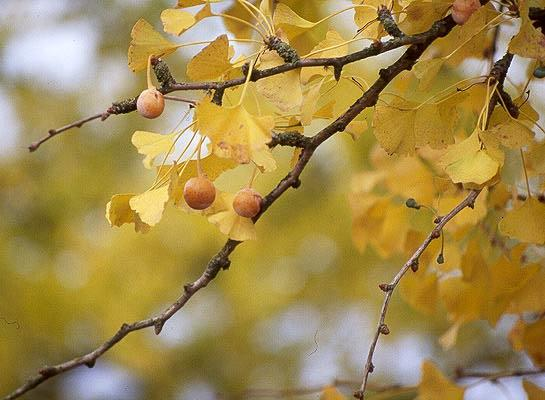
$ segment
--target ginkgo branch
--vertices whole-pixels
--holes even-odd
[[[363,400],[367,386],[369,374],[374,371],[373,358],[378,340],[381,334],[385,335],[390,333],[385,321],[390,300],[395,289],[405,274],[411,269],[418,265],[419,258],[431,243],[434,240],[440,237],[442,230],[447,223],[459,213],[467,207],[473,208],[475,201],[481,190],[472,190],[464,200],[463,200],[446,215],[438,218],[434,221],[436,225],[413,254],[394,277],[390,283],[378,285],[385,293],[383,302],[380,313],[378,325],[369,349],[363,373],[363,380],[360,389],[354,393],[354,397]]]
[[[343,67],[348,64],[363,60],[408,45],[420,45],[427,43],[439,37],[445,36],[452,28],[443,19],[436,22],[428,31],[413,35],[393,38],[384,42],[375,42],[363,49],[344,56],[325,58],[312,58],[300,59],[293,57],[290,61],[275,67],[262,70],[254,69],[249,80],[253,82],[269,77],[297,69],[320,66],[325,67],[333,67],[335,71],[335,76],[339,77]],[[173,77],[164,61],[158,59],[151,62],[159,84],[158,89],[164,94],[179,91],[213,90],[219,95],[214,98],[220,98],[225,89],[242,85],[247,81],[245,76],[224,81],[202,82],[177,82]],[[100,118],[104,120],[111,115],[116,115],[130,113],[136,110],[136,104],[137,96],[115,102],[105,111],[80,120],[60,128],[50,130],[48,135],[30,145],[28,150],[33,151],[38,149],[40,145],[56,135],[75,127],[79,127],[88,122]],[[267,43],[272,43],[270,37]]]
[[[394,290],[408,270],[413,267],[414,271],[418,266],[418,261],[420,256],[433,240],[440,237],[442,230],[446,223],[461,211],[467,207],[473,207],[475,201],[481,190],[472,190],[465,199],[449,212],[446,216],[438,218],[434,221],[436,225],[420,246],[407,261],[389,284],[381,284],[380,287],[385,293],[384,299],[381,309],[377,328],[369,349],[364,369],[362,383],[360,389],[354,393],[354,397],[363,400],[369,376],[373,371],[374,367],[373,362],[373,357],[378,340],[381,334],[387,334],[389,331],[385,321],[389,303]],[[490,84],[492,84],[496,87],[503,87],[504,82],[513,57],[511,53],[506,53],[503,57],[494,63],[489,75]],[[498,96],[494,93],[491,97],[487,105],[489,118],[498,102]]]
[[[297,188],[301,183],[300,176],[317,148],[324,142],[335,134],[344,130],[363,110],[376,104],[379,95],[390,82],[404,70],[410,70],[430,44],[437,38],[446,36],[455,25],[452,17],[448,16],[435,22],[430,30],[418,35],[391,40],[383,44],[375,45],[350,55],[333,59],[307,59],[261,71],[256,71],[250,76],[253,80],[309,65],[341,65],[383,52],[385,47],[389,49],[400,47],[402,43],[407,44],[411,43],[410,38],[415,41],[398,60],[388,67],[380,70],[378,79],[342,115],[311,138],[305,145],[295,166],[263,199],[260,212],[253,219],[255,223],[279,197],[291,187]],[[189,301],[194,294],[209,284],[221,270],[228,269],[231,263],[229,256],[241,242],[229,239],[218,253],[210,260],[201,276],[195,281],[184,286],[184,293],[171,305],[161,313],[153,317],[128,324],[124,323],[113,336],[96,349],[84,355],[56,365],[43,367],[39,373],[13,392],[3,399],[8,400],[17,398],[50,378],[83,365],[93,367],[97,359],[132,332],[147,328],[154,327],[156,334],[160,333],[164,324]],[[172,83],[170,89],[162,89],[165,93],[177,90],[188,90],[189,87],[197,89],[217,89],[244,83],[245,78],[230,81],[203,83]],[[120,111],[122,107],[129,107],[135,99],[127,99],[125,103],[114,105]],[[447,215],[437,226],[441,227],[449,220]]]

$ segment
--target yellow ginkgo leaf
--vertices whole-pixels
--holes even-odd
[[[387,34],[383,27],[378,21],[377,14],[378,7],[385,2],[381,0],[352,0],[353,4],[363,6],[361,7],[356,7],[354,12],[354,21],[359,29],[358,31],[362,37],[366,37],[372,39],[379,39]],[[393,4],[395,10],[398,11],[398,3],[396,0]]]
[[[460,183],[476,185],[482,185],[488,182],[497,175],[501,166],[499,162],[492,156],[489,149],[486,149],[479,136],[480,130],[476,129],[472,135],[464,140],[449,147],[439,162],[454,183]]]
[[[144,131],[135,131],[131,140],[133,145],[137,148],[139,153],[145,155],[143,163],[146,168],[151,169],[157,156],[167,153],[171,148],[178,133],[167,134],[167,135]]]
[[[300,121],[303,126],[310,125],[313,119],[315,111],[316,111],[319,98],[320,98],[320,90],[324,81],[323,79],[315,82],[313,82],[309,85],[307,85],[308,89],[304,94],[304,95],[301,107],[301,112]]]
[[[346,400],[346,397],[341,393],[333,386],[328,386],[322,390],[322,392],[320,396],[320,400]]]
[[[143,222],[151,226],[156,225],[161,220],[165,207],[165,206],[169,199],[169,185],[165,185],[160,188],[149,190],[139,195],[132,197],[129,201],[130,208],[135,211]]]
[[[530,357],[535,365],[541,368],[545,367],[545,346],[542,345],[545,343],[545,319],[542,319],[535,322],[524,325],[521,339],[523,348]]]
[[[212,80],[217,78],[227,72],[228,72],[231,67],[229,52],[229,42],[226,34],[220,36],[204,48],[188,63],[186,72],[188,77],[193,80]]]
[[[257,92],[267,99],[270,103],[274,104],[277,108],[283,112],[287,112],[296,108],[300,107],[303,98],[299,71],[294,70],[261,79],[255,83]],[[260,69],[269,69],[284,64],[284,60],[278,55],[276,51],[267,51],[260,57]]]
[[[113,196],[106,206],[106,217],[111,226],[121,226],[127,223],[134,223],[135,227],[135,231],[144,233],[150,230],[150,226],[144,223],[136,213],[135,211],[130,208],[129,202],[136,194],[118,194]]]
[[[163,57],[172,53],[180,46],[178,44],[168,41],[159,33],[145,19],[139,19],[133,27],[131,33],[131,41],[128,52],[128,66],[135,72],[145,70],[150,56]]]
[[[420,33],[428,30],[436,20],[442,19],[451,2],[419,0],[413,0],[402,11],[400,16],[401,20],[398,25],[402,32],[409,35]]]
[[[441,148],[453,142],[452,130],[447,122],[449,120],[448,113],[452,114],[452,110],[447,110],[437,104],[425,104],[417,107],[417,104],[402,99],[396,98],[386,104],[381,100],[376,106],[373,119],[374,134],[383,149],[390,154],[409,155],[414,154],[416,148],[429,145],[433,148]]]
[[[314,27],[316,24],[301,17],[289,7],[283,3],[277,3],[274,11],[273,22],[275,27],[282,30],[286,37],[290,40],[297,36]]]
[[[508,312],[515,314],[521,314],[527,312],[531,312],[538,313],[545,310],[545,296],[543,295],[545,292],[545,268],[541,268],[536,274],[534,278],[523,287],[511,300],[511,304]]]
[[[509,44],[509,51],[514,54],[524,57],[541,61],[545,61],[545,35],[540,30],[533,26],[533,24],[529,17],[529,1],[525,0],[519,1],[521,24],[518,34],[512,38]]]
[[[234,194],[228,193],[217,193],[216,200],[212,207],[215,208],[214,213],[208,215],[208,221],[217,226],[220,231],[231,239],[239,241],[254,240],[256,239],[256,233],[254,224],[251,219],[239,216],[234,210],[232,206]]]
[[[446,400],[462,400],[464,395],[464,388],[457,385],[444,376],[438,368],[431,361],[424,361],[422,365],[422,375],[420,383],[418,387],[418,395],[417,400],[435,400],[439,399]]]
[[[523,380],[523,387],[528,397],[528,400],[544,400],[545,398],[545,388],[542,388],[531,382],[527,380]]]
[[[166,9],[162,11],[162,12],[160,17],[164,27],[164,31],[170,33],[174,35],[179,35],[194,25],[196,21],[195,17],[190,13],[180,9]]]
[[[236,38],[246,39],[251,38],[254,31],[248,25],[242,24],[236,20],[233,20],[229,18],[223,18],[223,22],[228,31],[232,33]],[[230,7],[223,12],[223,14],[232,16],[244,20],[248,18],[248,12],[243,3],[239,1],[235,1]]]
[[[432,58],[434,59],[423,60],[416,63],[412,70],[414,74],[419,81],[419,90],[426,90],[430,88],[436,77],[439,73],[445,62],[445,59],[441,58]]]
[[[502,234],[517,239],[522,242],[540,244],[545,244],[545,204],[530,196],[522,205],[507,213],[503,219],[499,224],[499,229]]]
[[[311,51],[312,55],[307,58],[330,58],[343,56],[347,54],[348,50],[348,45],[344,42],[346,42],[338,32],[334,30],[329,30],[326,34],[325,39],[318,43]],[[332,69],[326,69],[322,67],[311,67],[301,69],[301,81],[306,84],[311,78],[317,75],[322,76],[334,73]]]
[[[448,37],[437,40],[434,47],[441,49],[440,56],[448,56],[448,65],[457,65],[464,60],[471,58],[482,58],[483,54],[483,49],[487,48],[489,41],[488,37],[489,30],[482,28],[494,18],[498,16],[498,13],[492,5],[488,4],[481,7],[473,13],[467,22],[462,25],[458,25],[454,27]]]
[[[498,139],[503,146],[514,149],[525,146],[531,143],[534,137],[534,135],[531,129],[521,122],[516,120],[509,120],[507,121],[496,125],[490,128],[489,132],[498,138]]]
[[[249,114],[241,104],[232,107],[220,106],[213,103],[207,98],[195,106],[196,117],[200,132],[211,139],[213,153],[221,157],[230,158],[241,164],[245,164],[251,161],[266,171],[271,171],[275,169],[276,163],[267,144],[271,138],[271,132],[274,126],[274,118],[270,116],[256,116]]]
[[[400,284],[400,292],[405,301],[415,309],[427,315],[431,315],[435,312],[438,301],[438,281],[437,274],[433,273],[428,273],[425,268],[419,268],[419,270],[415,273],[410,274],[403,279]]]
[[[215,3],[221,2],[223,0],[178,0],[177,5],[178,8],[183,8],[195,6],[204,4]]]

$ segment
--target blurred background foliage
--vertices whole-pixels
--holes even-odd
[[[153,177],[144,167],[129,138],[137,128],[166,133],[187,107],[169,103],[166,117],[149,123],[135,115],[117,116],[62,134],[31,155],[25,147],[50,129],[105,109],[113,101],[137,94],[144,86],[144,74],[133,75],[125,64],[130,31],[137,18],[144,17],[160,28],[159,11],[173,5],[166,1],[127,0],[31,2],[3,0],[0,18],[0,117],[3,127],[0,141],[0,394],[6,394],[45,364],[58,363],[95,348],[123,323],[145,318],[161,310],[181,293],[184,283],[195,279],[226,238],[204,219],[170,208],[160,225],[146,235],[136,234],[130,226],[111,228],[104,216],[105,204],[114,193],[142,191]],[[352,173],[366,167],[373,136],[367,135],[354,142],[348,135],[338,136],[320,148],[318,155],[304,173],[302,186],[285,194],[257,224],[258,240],[242,244],[232,256],[232,266],[168,322],[158,338],[149,330],[132,334],[99,360],[94,369],[81,368],[52,380],[25,396],[30,399],[213,399],[218,393],[230,398],[241,397],[246,389],[301,387],[330,383],[334,378],[358,379],[382,299],[377,284],[389,279],[404,261],[400,256],[384,261],[371,248],[360,254],[352,244],[350,210],[347,197]],[[456,348],[443,353],[436,342],[448,325],[441,309],[433,319],[415,312],[396,295],[388,318],[392,335],[381,338],[373,381],[382,384],[416,384],[422,359],[433,358],[449,372],[455,367],[527,365],[528,361],[511,351],[501,324],[494,331],[481,322],[464,327]],[[337,1],[285,1],[308,20],[316,20],[340,6]],[[258,180],[257,189],[266,194],[288,170],[291,153],[288,149],[276,149],[281,161],[278,171]],[[187,38],[211,38],[210,31],[223,31],[220,21],[211,22],[208,28],[196,28]],[[225,178],[223,184],[240,188],[250,172],[243,169]],[[168,58],[175,77],[183,78],[184,56]],[[483,393],[498,394],[493,385],[483,385],[467,394],[477,399]],[[352,34],[351,14],[337,20],[346,37]],[[354,67],[376,71],[373,60]],[[316,29],[309,34],[323,37],[325,30]],[[515,381],[512,391],[520,390]],[[188,57],[193,50],[181,53]]]

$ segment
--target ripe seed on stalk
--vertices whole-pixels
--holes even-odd
[[[152,88],[142,91],[137,100],[137,110],[140,115],[146,118],[152,119],[159,117],[162,113],[165,107],[164,98],[163,94],[154,88]]]
[[[216,190],[214,184],[209,179],[204,176],[197,176],[199,177],[194,177],[188,180],[184,186],[183,197],[190,208],[197,210],[203,210],[211,206],[215,199],[216,195]]]
[[[253,218],[260,212],[261,208],[262,196],[258,192],[253,189],[249,188],[244,188],[237,192],[234,198],[233,203],[233,207],[236,213],[241,216],[247,218]]]
[[[479,0],[455,0],[452,6],[452,17],[455,22],[459,25],[463,25],[471,16],[481,5]]]

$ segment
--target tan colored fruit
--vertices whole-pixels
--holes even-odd
[[[459,25],[463,25],[471,16],[481,5],[479,0],[455,0],[452,6],[452,17],[455,22]]]
[[[164,100],[163,94],[156,89],[154,88],[142,91],[137,100],[137,110],[140,115],[146,118],[152,119],[158,117],[162,114],[165,105]]]
[[[262,196],[258,192],[253,189],[249,188],[244,188],[237,192],[234,198],[233,203],[233,207],[236,213],[242,217],[251,218],[255,217],[259,213],[261,209]]]
[[[183,194],[184,199],[190,208],[197,210],[203,210],[211,206],[215,199],[216,195],[216,190],[214,184],[207,178],[203,176],[190,178],[185,184]]]

